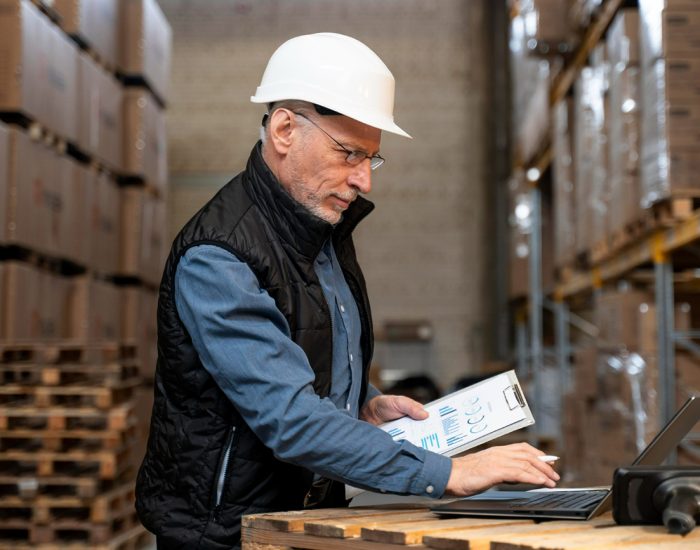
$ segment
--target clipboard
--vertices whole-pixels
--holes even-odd
[[[428,419],[419,421],[404,417],[378,426],[390,435],[396,441],[407,440],[417,446],[450,457],[458,456],[477,446],[519,429],[533,425],[535,422],[514,370],[510,370],[479,382],[424,405],[429,414]],[[346,486],[346,497],[351,498],[360,490]]]

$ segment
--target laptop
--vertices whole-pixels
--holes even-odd
[[[585,520],[591,519],[611,508],[612,492],[611,488],[588,488],[584,489],[541,489],[529,491],[505,491],[491,490],[475,495],[431,507],[431,511],[441,515],[450,515],[480,517]],[[660,465],[677,446],[700,419],[700,397],[694,396],[688,400],[634,461],[633,465]]]

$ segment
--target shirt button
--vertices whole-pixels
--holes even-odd
[[[352,353],[350,353],[349,358],[350,361],[352,362],[354,358]]]
[[[340,304],[340,310],[343,314],[345,311],[344,305]]]
[[[350,403],[347,403],[346,406],[346,410],[350,411],[351,407]]]
[[[428,485],[426,488],[426,492],[429,494],[432,494],[434,491],[434,487],[432,485]]]

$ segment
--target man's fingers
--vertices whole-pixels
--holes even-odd
[[[403,396],[395,396],[394,406],[400,414],[400,416],[406,415],[415,420],[423,420],[429,417],[429,413],[424,408],[422,404],[410,398]]]

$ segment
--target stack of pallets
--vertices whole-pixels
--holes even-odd
[[[38,344],[19,346],[4,346],[0,355],[0,534],[0,548],[47,548],[64,547],[68,544],[92,548],[139,548],[148,535],[139,524],[134,510],[134,477],[138,461],[139,438],[144,427],[134,413],[134,391],[141,381],[134,349],[110,344],[82,346]]]

